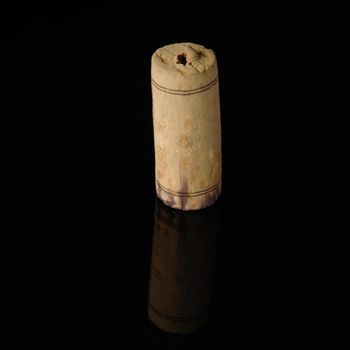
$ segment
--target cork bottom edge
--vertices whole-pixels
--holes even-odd
[[[170,193],[163,188],[156,180],[156,187],[157,197],[166,205],[172,208],[185,211],[191,211],[203,209],[212,206],[218,199],[221,193],[221,189],[222,185],[221,181],[210,191],[205,193],[194,196],[185,196],[174,193]]]

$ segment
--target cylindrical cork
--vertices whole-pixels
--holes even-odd
[[[172,333],[189,333],[198,329],[205,323],[208,313],[213,276],[218,234],[219,206],[215,205],[202,211],[192,212],[183,212],[171,209],[157,200],[156,205],[152,258],[150,275],[148,315],[153,324],[164,331]]]
[[[217,62],[214,52],[200,45],[189,43],[180,43],[166,46],[159,49],[153,54],[151,74],[152,80],[153,115],[156,173],[156,189],[158,197],[167,205],[182,210],[194,210],[204,208],[213,204],[220,195],[222,166],[221,155],[221,128]]]

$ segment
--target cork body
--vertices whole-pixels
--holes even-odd
[[[221,189],[221,133],[218,73],[215,54],[202,46],[190,43],[183,43],[169,45],[159,49],[153,54],[151,74],[152,80],[153,115],[155,156],[156,188],[158,197],[167,205],[177,209],[186,210],[194,210],[204,208],[213,204],[219,196]]]
[[[150,273],[148,315],[152,323],[162,330],[172,333],[190,333],[200,328],[205,322],[208,314],[214,269],[218,232],[219,206],[215,205],[207,210],[192,212],[183,212],[174,210],[157,201],[153,241],[152,259]]]

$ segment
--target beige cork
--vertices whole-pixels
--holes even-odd
[[[152,259],[150,273],[148,315],[152,323],[163,331],[174,333],[190,333],[202,327],[206,321],[208,313],[213,278],[215,257],[217,244],[218,230],[219,209],[217,205],[203,211],[191,212],[183,212],[171,209],[157,200],[153,241]]]
[[[214,52],[200,45],[189,43],[180,43],[166,46],[159,49],[153,54],[151,72],[152,82],[153,116],[155,154],[156,189],[158,197],[167,205],[177,209],[186,210],[194,210],[204,208],[213,204],[220,195],[222,166],[221,157],[221,131],[218,74],[216,59]]]

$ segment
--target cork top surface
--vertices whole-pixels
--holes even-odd
[[[204,47],[204,46],[192,43],[174,43],[176,44],[167,45],[159,49],[154,53],[153,58],[158,63],[166,68],[177,71],[186,76],[205,72],[215,63],[215,55],[213,51]]]
[[[205,48],[204,46],[192,43],[175,43],[157,49],[152,56],[152,80],[163,88],[184,91],[195,89],[205,86],[217,79],[217,66],[215,54],[212,50]]]

